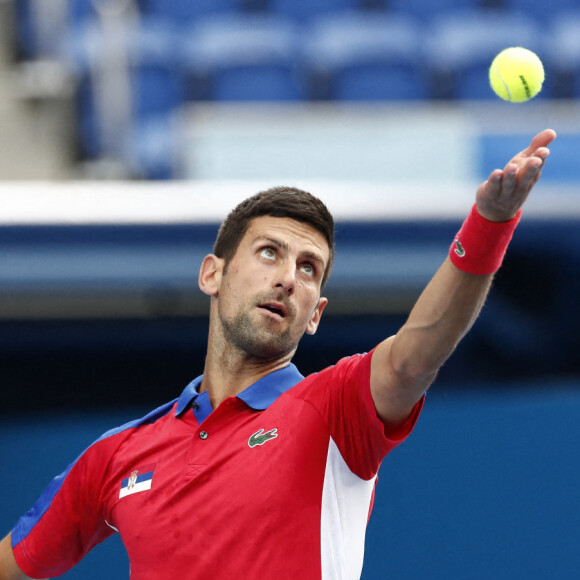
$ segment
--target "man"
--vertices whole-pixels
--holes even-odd
[[[213,252],[202,262],[198,285],[211,299],[207,358],[203,375],[194,380],[178,398],[141,419],[104,434],[55,480],[0,545],[0,579],[43,578],[64,573],[99,542],[118,530],[129,553],[132,579],[203,578],[348,579],[360,577],[366,524],[371,509],[377,472],[385,455],[409,435],[423,406],[424,395],[438,371],[476,319],[518,221],[521,208],[540,174],[555,133],[549,129],[536,135],[528,147],[479,187],[474,208],[451,245],[450,253],[417,302],[400,332],[379,344],[370,354],[352,356],[304,379],[290,362],[304,333],[315,333],[328,299],[320,296],[333,262],[333,219],[323,204],[308,193],[289,188],[273,188],[239,204],[222,225]]]

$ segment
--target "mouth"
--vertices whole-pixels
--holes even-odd
[[[261,309],[266,310],[282,318],[286,318],[287,314],[286,308],[281,304],[277,303],[264,303],[257,306]]]

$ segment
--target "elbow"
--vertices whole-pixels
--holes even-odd
[[[400,360],[398,361],[393,361],[391,367],[391,371],[396,378],[398,384],[403,385],[414,386],[418,384],[428,386],[434,381],[442,364],[427,364],[426,361],[406,360]]]
[[[451,355],[454,350],[455,346],[446,348],[441,344],[436,344],[423,345],[423,348],[417,349],[409,348],[402,344],[398,344],[395,340],[393,346],[390,352],[390,367],[391,371],[398,379],[399,384],[430,384],[436,377],[440,369]]]

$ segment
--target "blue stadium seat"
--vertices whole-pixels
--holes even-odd
[[[553,18],[558,16],[561,12],[575,10],[579,8],[578,0],[504,0],[506,8],[511,11],[516,11],[524,13],[534,18],[539,24],[544,25]]]
[[[18,0],[15,4],[17,42],[24,58],[31,59],[37,58],[54,57],[64,36],[72,35],[89,21],[98,17],[99,9],[125,9],[129,8],[129,0],[72,0],[57,2],[41,2],[37,0]],[[140,0],[133,0],[135,9],[139,7]]]
[[[88,19],[93,18],[98,9],[99,5],[106,6],[107,1],[112,5],[111,0],[69,0],[68,3],[69,20],[73,26],[82,24]]]
[[[419,99],[427,97],[427,87],[422,66],[423,58],[422,31],[415,21],[401,16],[347,12],[318,19],[306,35],[305,60],[309,69],[317,98],[328,99],[366,101],[408,99]],[[316,84],[324,88],[316,88]]]
[[[543,46],[541,31],[532,19],[515,13],[483,11],[469,11],[437,19],[430,28],[428,47],[428,64],[433,73],[432,97],[437,98],[476,99],[488,99],[497,98],[489,85],[489,67],[495,55],[505,48],[512,46],[522,46],[538,53],[541,59]]]
[[[125,156],[132,175],[140,179],[157,180],[165,180],[177,178],[179,151],[183,150],[182,135],[180,128],[176,121],[177,116],[173,114],[167,115],[152,115],[142,119],[136,124],[127,142]]]
[[[17,42],[20,50],[20,56],[25,59],[52,58],[58,52],[59,44],[63,36],[73,31],[77,22],[77,17],[83,19],[89,16],[86,12],[94,9],[88,0],[77,0],[67,3],[42,3],[32,0],[18,0],[15,4]]]
[[[267,0],[267,4],[269,11],[275,14],[291,18],[302,22],[312,20],[320,16],[326,15],[345,10],[358,10],[361,6],[361,0]]]
[[[148,19],[142,21],[139,27],[129,39],[130,45],[130,65],[133,79],[134,109],[137,118],[170,114],[173,110],[184,102],[186,97],[184,84],[180,69],[179,47],[179,36],[175,28]]]
[[[481,4],[481,0],[387,0],[387,4],[388,10],[396,14],[402,14],[419,20],[426,24],[434,19],[447,14],[452,14],[465,9],[477,9]]]
[[[38,40],[36,32],[36,24],[34,14],[29,0],[20,0],[20,2],[16,2],[14,7],[16,30],[16,41],[20,58],[29,59],[37,56],[39,51]]]
[[[78,144],[81,156],[89,158],[97,158],[103,152],[103,142],[99,120],[100,114],[99,110],[95,75],[102,47],[102,41],[99,26],[93,22],[88,22],[74,30],[70,34],[61,40],[59,51],[59,57],[73,69],[76,79],[76,111]]]
[[[199,18],[214,14],[240,11],[242,7],[242,0],[144,0],[143,15],[147,18],[164,21],[181,26],[189,26]]]
[[[279,101],[298,100],[304,98],[304,91],[298,71],[299,61],[299,35],[295,25],[291,20],[265,15],[230,15],[222,17],[208,17],[185,32],[183,39],[183,66],[189,87],[189,98],[193,100],[240,101]]]
[[[545,53],[546,83],[551,90],[551,94],[556,98],[580,99],[580,10],[568,12],[564,12],[555,17],[551,26],[548,31],[549,42],[546,46]]]

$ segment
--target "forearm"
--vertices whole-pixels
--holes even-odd
[[[386,340],[376,348],[371,365],[371,391],[377,412],[386,424],[395,428],[405,420],[412,409],[434,380],[440,368],[453,352],[459,342],[472,326],[481,310],[490,288],[493,275],[480,276],[466,273],[455,267],[448,258],[444,262],[418,299],[406,322],[396,335]]]
[[[465,273],[454,266],[447,258],[421,295],[411,312],[408,319],[392,341],[390,356],[392,369],[400,378],[421,384],[420,388],[433,377],[453,352],[459,342],[472,326],[477,318],[488,294],[493,276],[489,275],[483,276]]]

